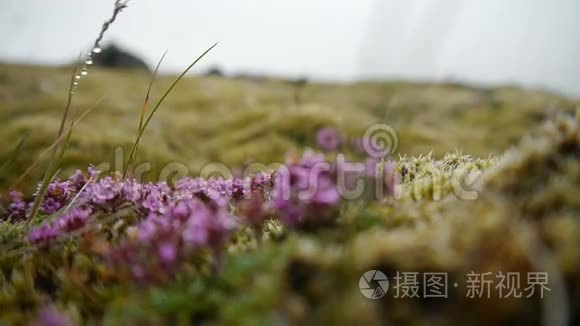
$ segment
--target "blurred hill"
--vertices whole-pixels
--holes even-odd
[[[217,76],[194,77],[183,80],[175,89],[155,116],[141,143],[138,162],[150,162],[154,172],[171,162],[182,164],[192,173],[197,173],[209,162],[219,162],[234,167],[251,160],[263,163],[280,162],[288,149],[315,145],[315,131],[322,126],[336,126],[349,137],[361,137],[366,127],[375,123],[387,123],[397,131],[399,139],[398,154],[418,155],[433,152],[434,157],[440,157],[448,152],[458,150],[477,156],[498,155],[512,145],[532,126],[559,111],[573,111],[580,103],[541,91],[523,90],[515,87],[479,88],[453,84],[404,83],[400,82],[341,84],[306,83],[298,88],[295,83],[279,79],[229,79]],[[114,163],[115,148],[122,148],[127,154],[135,137],[140,112],[150,76],[146,71],[122,72],[92,68],[81,82],[73,103],[73,117],[103,98],[101,104],[77,126],[72,136],[71,145],[64,159],[65,175],[73,168],[84,168],[87,164]],[[70,70],[63,68],[0,65],[0,161],[6,160],[22,135],[30,134],[8,177],[0,181],[0,188],[5,188],[35,160],[39,153],[51,143],[57,131],[66,99]],[[173,80],[175,76],[160,76],[153,87],[153,103]],[[298,90],[300,101],[296,101]]]
[[[136,55],[114,44],[110,44],[102,49],[102,52],[97,56],[92,59],[94,61],[94,65],[107,68],[117,68],[138,69],[149,70],[149,68],[143,59],[140,58]]]

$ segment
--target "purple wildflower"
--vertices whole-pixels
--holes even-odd
[[[85,184],[86,184],[87,180],[81,170],[76,170],[74,174],[69,177],[68,181],[71,189],[76,192],[80,191]]]
[[[46,192],[47,196],[49,196],[56,199],[64,199],[68,198],[70,193],[69,182],[67,181],[60,181],[56,180],[49,184]]]
[[[23,199],[23,193],[16,191],[12,191],[9,193],[10,201],[7,212],[8,218],[14,220],[25,219],[28,205]]]
[[[142,190],[142,198],[144,198],[141,203],[141,205],[145,211],[146,215],[151,214],[161,215],[165,213],[165,209],[167,205],[167,201],[170,195],[171,190],[169,188],[165,183],[161,183],[157,184],[149,184],[143,185]]]
[[[48,186],[44,197],[40,204],[40,211],[44,214],[51,214],[55,213],[61,209],[67,203],[70,198],[72,191],[71,193],[70,185],[69,181],[62,181],[56,180],[51,183]],[[33,195],[38,196],[40,189],[41,185],[39,183],[37,190]]]
[[[188,247],[192,248],[196,248],[203,247],[208,241],[209,237],[207,224],[208,224],[209,217],[204,214],[198,214],[196,218],[188,220],[183,231],[182,236],[184,242]]]
[[[92,165],[88,167],[88,177],[91,179],[96,180],[99,175],[102,172],[98,170],[93,166]]]
[[[206,203],[214,202],[222,205],[227,200],[225,196],[226,192],[225,188],[221,182],[222,181],[216,181],[216,179],[212,179],[209,181],[202,178],[184,178],[177,182],[175,193],[175,199],[186,199],[197,198]]]
[[[112,177],[108,176],[88,185],[83,195],[92,204],[97,206],[105,210],[115,210],[118,206],[124,202],[123,193],[123,184],[121,181],[115,180]]]
[[[86,225],[88,219],[92,213],[92,208],[88,207],[75,207],[58,219],[56,223],[59,229],[64,231],[69,232],[79,229]]]
[[[38,318],[38,324],[42,326],[63,326],[72,325],[71,321],[68,316],[60,312],[53,307],[44,307],[40,312]]]
[[[326,128],[319,129],[316,136],[317,142],[318,147],[322,150],[328,152],[337,150],[340,146],[342,141],[339,133],[337,129],[330,127],[324,127]]]
[[[143,189],[143,185],[137,182],[136,180],[132,179],[128,179],[123,183],[122,188],[122,196],[128,201],[135,205],[140,203],[142,196]]]
[[[51,214],[55,213],[61,209],[63,205],[64,204],[60,202],[53,198],[49,197],[40,203],[40,211],[44,213],[45,214]]]
[[[140,241],[145,242],[150,241],[154,239],[156,235],[156,232],[158,232],[158,228],[155,224],[159,223],[156,218],[147,218],[140,223],[138,227],[137,237]]]
[[[251,179],[249,178],[242,179],[238,178],[234,178],[226,181],[226,187],[228,196],[231,200],[238,201],[245,198],[249,195],[251,186]]]
[[[213,192],[219,196],[223,198],[227,199],[231,198],[232,187],[231,186],[231,180],[226,180],[222,178],[210,178],[207,183],[208,188],[206,192],[208,191]]]
[[[189,257],[202,249],[210,249],[214,254],[214,259],[220,262],[222,249],[237,225],[234,220],[229,214],[226,206],[214,201],[206,203],[196,197],[182,198],[167,204],[162,204],[163,210],[151,213],[137,225],[136,236],[129,238],[112,253],[112,261],[121,268],[127,265],[131,266],[148,267],[142,271],[146,277],[137,277],[133,271],[129,272],[135,277],[143,279],[158,279],[160,273],[167,276],[168,266],[173,270],[179,267],[182,259]]]
[[[208,230],[208,234],[209,236],[207,246],[216,251],[221,250],[224,246],[235,229],[237,224],[233,217],[228,214],[226,209],[224,208],[213,212],[213,216],[209,217]]]
[[[177,253],[177,249],[175,245],[173,243],[169,242],[165,242],[165,243],[160,244],[158,248],[158,254],[162,263],[165,265],[170,265],[174,263],[176,259]]]
[[[264,172],[257,172],[251,179],[251,191],[256,191],[258,190],[263,192],[270,191],[272,186],[272,174],[268,174]]]
[[[192,212],[191,211],[192,207],[185,201],[179,201],[170,209],[170,213],[172,217],[172,218],[177,219],[183,221],[187,220],[190,216]]]
[[[217,249],[225,244],[229,236],[236,226],[235,222],[228,212],[225,206],[210,204],[205,204],[198,200],[193,199],[183,203],[189,208],[190,215],[186,222],[182,235],[184,243],[191,248],[202,247],[209,247],[213,249]]]
[[[335,169],[326,162],[323,157],[312,152],[305,152],[303,158],[299,161],[289,160],[285,169],[280,170],[276,176],[272,193],[274,205],[278,210],[282,220],[288,227],[297,227],[323,225],[331,222],[334,209],[341,202],[337,186],[335,182],[336,178]]]
[[[28,235],[28,239],[31,243],[36,244],[42,244],[54,239],[59,235],[59,229],[49,224],[45,224],[37,228],[31,230]]]

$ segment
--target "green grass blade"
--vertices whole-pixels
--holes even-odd
[[[125,178],[127,174],[129,168],[133,161],[132,157],[133,158],[137,150],[140,141],[144,131],[147,127],[153,116],[163,102],[173,89],[188,72],[192,68],[206,55],[214,48],[219,44],[215,43],[198,57],[182,72],[165,92],[156,104],[149,115],[142,127],[138,132],[137,137],[133,145],[123,172],[123,178]]]
[[[36,195],[34,203],[29,218],[28,223],[33,220],[36,216],[40,207],[40,204],[44,197],[48,188],[48,185],[53,181],[56,176],[58,172],[58,167],[63,157],[71,137],[72,131],[72,127],[68,129],[67,135],[62,145],[58,156],[50,161],[44,176],[41,187]]]
[[[60,135],[50,146],[40,153],[36,160],[30,165],[26,171],[19,176],[15,182],[11,185],[10,189],[13,189],[22,183],[25,179],[36,167],[40,163],[42,158],[48,153],[57,147],[63,141],[65,137],[64,135]],[[104,98],[105,97],[101,97],[94,105],[90,107],[86,110],[77,118],[73,121],[70,128],[74,127],[78,123],[101,103]],[[68,132],[68,129],[64,131]]]
[[[51,181],[50,179],[53,174],[53,171],[58,168],[58,163],[64,154],[69,139],[72,132],[72,128],[68,133],[66,139],[61,148],[60,155],[57,156],[58,145],[54,147],[46,170],[45,171],[41,186],[37,194],[27,223],[29,223],[35,218],[40,206],[40,204],[46,192],[48,185]],[[70,109],[74,92],[74,82],[76,78],[76,74],[78,67],[78,63],[76,63],[72,70],[67,99],[56,140],[59,139],[63,134],[65,127],[65,125]]]
[[[148,88],[146,95],[141,113],[139,126],[138,130],[142,130],[145,115],[149,102],[151,89],[157,75],[158,71],[159,68],[165,57],[167,53],[167,49],[158,62],[152,75]]]
[[[40,207],[41,202],[47,192],[48,186],[54,179],[60,170],[57,169],[57,171],[51,174],[47,173],[50,172],[47,170],[41,184],[41,186],[36,195],[34,203],[28,218],[27,223],[26,221],[27,226],[30,225],[36,216]]]
[[[138,128],[138,132],[143,128],[144,118],[145,118],[145,114],[149,105],[149,101],[150,97],[151,89],[157,75],[159,68],[165,57],[167,53],[167,49],[158,62],[152,75],[144,101],[140,116],[140,119]],[[127,162],[133,162],[135,153],[132,153],[133,157],[129,157]],[[125,178],[125,172],[128,170],[124,168],[123,171],[123,178]]]

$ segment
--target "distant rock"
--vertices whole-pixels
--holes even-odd
[[[149,70],[149,68],[145,61],[133,54],[113,44],[112,44],[102,48],[102,52],[95,56],[93,59],[95,65],[108,68],[117,68],[140,69]]]

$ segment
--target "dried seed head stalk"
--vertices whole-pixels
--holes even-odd
[[[71,92],[75,93],[74,91],[78,85],[80,79],[88,74],[87,66],[92,65],[93,63],[93,55],[97,54],[101,52],[101,46],[100,44],[106,32],[109,28],[115,21],[117,17],[122,10],[126,8],[129,0],[116,0],[114,6],[113,12],[110,18],[104,22],[98,35],[93,44],[92,48],[84,61],[81,65],[81,68],[74,78],[75,78]]]

